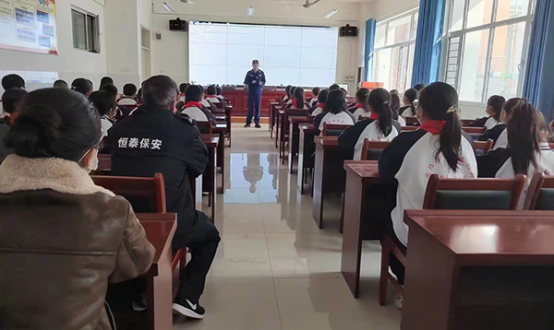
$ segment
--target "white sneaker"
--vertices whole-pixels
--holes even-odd
[[[402,310],[403,306],[403,296],[400,294],[396,294],[395,299],[395,306],[400,310]]]

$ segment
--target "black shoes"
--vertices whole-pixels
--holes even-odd
[[[197,303],[193,304],[187,299],[184,303],[174,302],[172,308],[174,313],[195,319],[203,319],[205,315],[205,309]]]
[[[256,124],[255,127],[257,128],[261,128],[261,125],[260,124]]]
[[[247,128],[251,127],[251,124],[245,124],[245,126],[243,127]]]

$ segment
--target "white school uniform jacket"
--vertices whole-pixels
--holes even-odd
[[[353,160],[361,160],[362,149],[364,140],[367,139],[374,141],[391,141],[401,132],[401,127],[399,123],[393,120],[392,123],[392,131],[385,137],[383,133],[379,129],[378,124],[378,120],[370,119],[366,119],[356,123],[356,124],[343,132],[338,139],[339,145],[343,150],[348,151],[348,156],[353,154]]]
[[[316,116],[322,113],[323,112],[323,108],[321,107],[317,107],[311,114],[312,116]]]
[[[493,150],[495,150],[501,148],[507,148],[508,144],[508,133],[507,129],[504,129],[498,137],[493,148]]]
[[[214,97],[207,97],[206,100],[213,103],[220,103],[220,101],[217,97],[213,96]]]
[[[401,116],[398,117],[398,123],[402,126],[400,127],[405,127],[406,125],[406,120]]]
[[[347,125],[350,124],[354,125],[354,119],[353,121],[352,116],[344,111],[341,112],[337,114],[330,113],[328,113],[323,117],[318,128],[321,132],[323,129],[324,123],[331,124],[343,124]]]
[[[202,105],[208,108],[211,107],[211,106],[208,100],[205,99],[204,98],[201,102]]]
[[[118,102],[117,101],[118,105],[132,106],[137,105],[137,103],[133,98],[127,97],[122,97]]]
[[[492,128],[497,125],[502,123],[502,121],[498,120],[497,120],[493,117],[489,117],[485,123],[484,126],[486,129],[487,130]]]
[[[383,152],[379,161],[379,168],[380,176],[385,180],[397,179],[398,185],[396,205],[391,214],[394,231],[401,243],[407,246],[408,240],[408,227],[404,222],[404,211],[410,209],[422,209],[426,189],[429,177],[434,173],[446,178],[477,178],[477,164],[472,145],[473,139],[462,131],[461,146],[461,162],[456,173],[450,168],[442,154],[436,159],[437,148],[440,135],[433,135],[422,129],[418,130],[399,134]]]
[[[199,108],[195,106],[191,107],[183,108],[182,113],[187,115],[193,119],[198,122],[205,122],[209,121],[209,120],[206,114]]]
[[[362,108],[358,108],[353,114],[354,117],[357,122],[359,121],[360,116],[364,117],[365,118],[370,117],[371,113],[366,111]]]

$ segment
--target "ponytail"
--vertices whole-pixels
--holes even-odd
[[[391,133],[392,129],[392,110],[390,106],[389,102],[385,101],[382,106],[381,110],[382,110],[379,114],[379,118],[378,125],[380,130],[385,137],[389,135]]]
[[[381,88],[373,89],[363,101],[364,106],[370,106],[374,109],[372,110],[379,115],[378,126],[382,134],[386,137],[391,133],[392,129],[392,110],[390,105],[391,99],[389,92]]]
[[[538,166],[536,157],[536,153],[540,153],[540,137],[539,122],[536,109],[529,103],[525,100],[521,99],[517,103],[512,109],[512,120],[507,123],[508,143],[508,147],[511,153],[511,160],[515,175],[519,174],[523,174],[527,175],[531,164],[536,168]]]
[[[458,108],[452,107],[446,112],[446,122],[440,133],[440,147],[436,154],[436,160],[438,160],[439,155],[441,152],[452,171],[457,171],[458,165],[460,161],[461,145],[461,131],[462,129],[461,122],[458,115]]]

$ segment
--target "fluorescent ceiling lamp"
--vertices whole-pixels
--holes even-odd
[[[163,2],[163,6],[167,11],[171,13],[175,13],[176,12],[172,6],[168,3],[167,2]]]
[[[336,9],[334,9],[332,10],[325,15],[325,19],[328,19],[336,14],[339,11]]]
[[[248,16],[253,16],[255,12],[255,10],[253,6],[250,6],[247,11]]]

